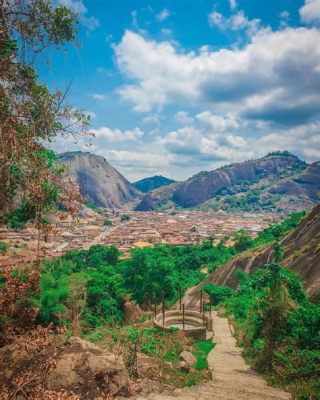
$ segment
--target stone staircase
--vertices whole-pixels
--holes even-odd
[[[183,400],[290,400],[292,396],[288,393],[268,386],[264,379],[249,367],[245,362],[241,354],[241,349],[236,346],[236,342],[231,332],[228,320],[220,317],[213,311],[214,340],[216,344],[215,348],[208,354],[208,363],[212,376],[212,380],[189,388],[177,389],[169,394],[158,394],[152,393],[146,396],[141,395],[136,398],[138,400],[172,400],[176,399]]]

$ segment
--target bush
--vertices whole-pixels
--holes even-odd
[[[0,253],[4,254],[8,252],[9,246],[9,245],[3,242],[0,242]]]
[[[204,341],[196,341],[194,345],[196,350],[193,353],[197,359],[197,363],[196,363],[194,368],[198,370],[203,370],[207,368],[208,366],[207,357],[210,352],[214,347],[214,345],[211,340],[208,340]]]
[[[229,298],[233,295],[234,291],[230,288],[226,286],[221,286],[210,283],[209,284],[205,284],[202,288],[202,290],[209,294],[211,298],[212,305],[217,305],[222,302]]]

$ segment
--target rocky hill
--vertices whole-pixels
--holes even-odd
[[[145,193],[150,191],[151,190],[157,189],[161,187],[166,186],[176,181],[173,180],[160,175],[154,175],[156,176],[145,178],[143,179],[133,183],[133,186],[140,191]]]
[[[131,201],[136,198],[139,194],[138,190],[101,156],[95,155],[88,152],[67,152],[60,155],[60,160],[67,168],[67,174],[80,188],[86,202],[94,204],[95,206],[115,209],[120,208],[124,204]]]
[[[295,272],[300,276],[311,299],[320,303],[320,203],[303,219],[298,227],[281,241],[281,245],[284,251],[282,264]],[[239,255],[223,266],[219,268],[211,274],[200,284],[196,287],[192,289],[192,293],[188,293],[190,302],[199,297],[198,293],[203,284],[211,282],[220,285],[226,285],[236,289],[238,282],[236,275],[237,268],[250,274],[260,267],[272,261],[274,257],[272,246],[255,249]]]
[[[288,211],[306,209],[310,209],[319,201],[320,183],[320,169],[319,162],[309,165],[295,156],[287,152],[276,152],[259,159],[228,165],[209,172],[201,172],[186,181],[172,184],[158,190],[147,193],[138,206],[136,210],[145,211],[155,209],[164,209],[172,207],[193,208],[203,208],[217,210],[222,209],[226,211],[252,211],[269,210]]]

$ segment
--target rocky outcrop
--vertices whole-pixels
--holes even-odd
[[[88,152],[68,152],[60,155],[60,160],[67,168],[66,174],[79,186],[85,201],[92,203],[96,206],[114,209],[121,208],[122,205],[131,201],[136,198],[139,194],[138,190],[129,182],[101,156],[95,155]]]
[[[47,384],[49,388],[57,391],[62,390],[72,390],[74,393],[82,395],[85,393],[87,399],[93,399],[103,395],[130,395],[130,382],[123,361],[121,357],[117,357],[112,353],[102,350],[97,346],[78,337],[75,337],[70,339],[68,344],[57,357],[55,366],[50,372],[48,376]]]
[[[0,399],[44,399],[48,398],[75,399],[85,399],[92,400],[100,398],[113,398],[116,394],[126,397],[130,395],[132,387],[122,358],[110,352],[103,350],[97,346],[78,337],[73,337],[63,344],[60,338],[54,335],[46,328],[39,327],[23,336],[12,338],[12,342],[0,348]],[[67,394],[67,397],[58,397],[59,393]],[[50,393],[56,393],[54,397],[50,397]],[[3,396],[5,392],[9,396]]]
[[[175,206],[187,208],[198,207],[210,201],[219,199],[216,206],[226,210],[231,207],[230,198],[239,199],[238,195],[243,197],[246,209],[241,209],[241,203],[238,211],[248,211],[248,204],[255,211],[262,209],[277,209],[287,211],[306,209],[311,209],[319,199],[320,175],[320,163],[315,163],[310,166],[295,156],[287,152],[276,152],[259,159],[230,165],[208,172],[201,172],[186,181],[172,184],[147,193],[135,209],[139,211],[147,211],[162,208],[171,208]]]
[[[281,245],[284,251],[282,265],[297,273],[304,284],[311,300],[320,302],[320,205],[317,205],[301,222],[298,227],[281,241]],[[187,291],[186,301],[189,308],[198,308],[199,291],[205,283],[214,283],[220,285],[226,285],[232,288],[236,288],[238,283],[236,272],[239,268],[249,274],[250,274],[260,267],[272,261],[274,257],[272,246],[267,246],[264,248],[259,248],[239,255],[223,266],[219,268],[211,274],[197,286]]]

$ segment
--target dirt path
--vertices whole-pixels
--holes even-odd
[[[213,340],[216,344],[215,348],[209,353],[208,358],[209,369],[212,375],[212,381],[207,382],[190,388],[178,389],[169,395],[159,394],[150,394],[146,397],[138,396],[136,400],[173,400],[174,398],[182,400],[287,400],[291,399],[291,395],[283,391],[275,389],[267,385],[264,379],[251,369],[245,362],[241,354],[241,349],[236,346],[236,342],[231,332],[227,318],[220,318],[215,311],[213,313],[214,336]],[[195,307],[197,306],[196,302],[192,302]],[[190,296],[193,301],[195,296]]]

